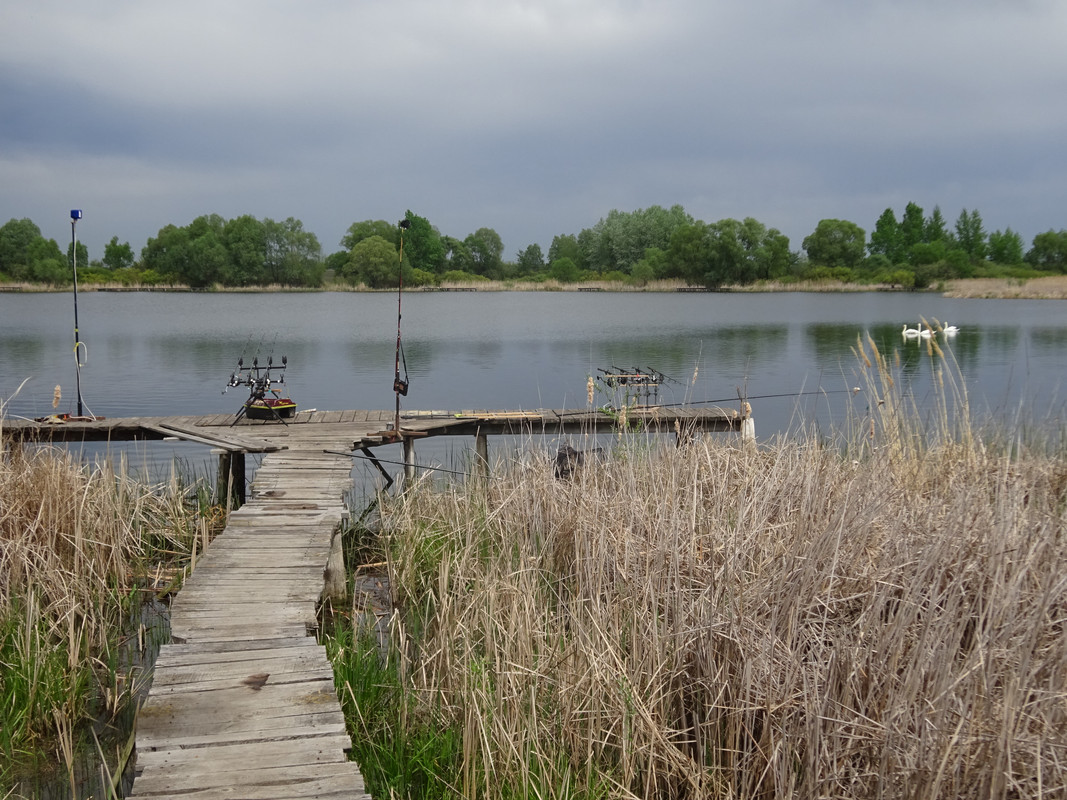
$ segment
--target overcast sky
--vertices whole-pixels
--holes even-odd
[[[0,0],[0,223],[27,216],[64,247],[70,236],[69,209],[84,209],[77,236],[97,259],[112,235],[139,251],[166,224],[186,225],[201,214],[299,220],[333,253],[351,222],[369,219],[400,220],[408,208],[457,239],[486,226],[502,235],[507,259],[533,242],[547,249],[554,235],[589,228],[609,212],[678,204],[705,222],[750,216],[785,233],[797,251],[821,218],[848,219],[870,232],[882,210],[915,201],[928,213],[938,204],[951,226],[962,208],[980,210],[987,231],[1013,228],[1029,247],[1035,233],[1067,227],[1067,3],[1062,0],[424,0],[275,0],[98,1]]]

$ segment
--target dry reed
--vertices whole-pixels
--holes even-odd
[[[978,278],[949,281],[943,296],[962,298],[1067,299],[1067,275],[1050,275],[1035,278],[1023,279],[1001,278]]]
[[[71,765],[73,731],[87,718],[93,695],[103,699],[111,712],[129,700],[129,685],[120,688],[108,673],[114,667],[116,642],[128,631],[136,587],[143,584],[149,556],[157,563],[186,556],[203,524],[185,502],[185,494],[176,477],[170,486],[148,487],[107,464],[88,469],[66,451],[13,444],[0,458],[0,648],[4,662],[0,678],[4,735],[0,739],[0,779],[8,778],[12,760],[36,761],[35,752],[52,747]]]
[[[1010,448],[992,445],[947,410],[932,427],[921,428],[894,387],[893,366],[867,342],[857,348],[872,391],[884,400],[841,449],[810,437],[745,448],[732,439],[705,438],[678,449],[622,440],[610,460],[558,482],[547,459],[531,456],[509,466],[487,489],[473,486],[411,491],[383,511],[394,603],[391,654],[408,700],[400,724],[459,731],[463,742],[451,790],[466,798],[540,797],[743,798],[1053,798],[1067,794],[1067,468],[1062,453],[1013,441]]]

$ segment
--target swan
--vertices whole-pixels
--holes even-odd
[[[959,328],[954,325],[945,325],[943,328],[943,333],[947,335],[954,335],[959,332]]]
[[[922,338],[931,338],[933,335],[933,331],[928,327],[921,330],[919,334]]]
[[[914,329],[909,329],[905,323],[902,330],[902,335],[906,338],[914,338],[919,336],[920,332],[918,328]]]

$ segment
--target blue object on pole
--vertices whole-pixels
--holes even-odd
[[[70,215],[72,220],[77,220],[81,219],[83,215],[82,210],[78,209],[72,209]]]

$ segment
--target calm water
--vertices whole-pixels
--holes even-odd
[[[403,297],[403,332],[411,390],[403,405],[408,409],[585,408],[587,378],[611,367],[655,369],[675,379],[660,391],[660,403],[717,402],[736,407],[739,387],[751,400],[761,439],[808,425],[831,426],[850,411],[863,414],[869,399],[846,389],[859,384],[854,347],[860,335],[870,333],[883,351],[899,353],[903,380],[920,408],[932,406],[931,375],[934,365],[924,346],[901,339],[901,325],[915,326],[920,317],[958,324],[962,331],[945,347],[958,364],[975,411],[1057,427],[1064,414],[1063,376],[1067,373],[1067,304],[1055,301],[947,299],[925,294],[795,294],[415,293]],[[287,389],[302,409],[392,408],[397,311],[395,294],[218,294],[82,293],[79,297],[80,332],[88,351],[82,374],[82,394],[88,411],[107,417],[236,412],[246,395],[240,390],[222,391],[239,357],[288,356]],[[60,412],[76,411],[72,294],[0,294],[0,398],[9,417],[51,414],[54,387],[61,386]],[[161,470],[177,455],[195,471],[212,469],[207,448],[189,444],[152,444],[141,455],[147,468]],[[471,446],[469,442],[444,438],[418,443],[421,463],[442,463]],[[358,473],[374,478],[365,462],[354,462]],[[400,457],[393,446],[382,449],[382,458]]]
[[[411,387],[405,409],[585,408],[587,377],[610,367],[655,369],[676,380],[661,389],[660,403],[720,402],[736,407],[739,389],[751,398],[760,439],[806,424],[829,425],[841,420],[849,404],[862,413],[868,398],[844,391],[858,383],[853,349],[860,334],[869,333],[885,351],[899,350],[906,382],[921,408],[930,401],[931,360],[923,347],[901,339],[901,325],[936,319],[962,329],[946,346],[958,363],[975,410],[1014,419],[1017,414],[1046,423],[1061,416],[1067,360],[1067,303],[1035,300],[961,300],[923,294],[721,294],[569,293],[408,293],[403,296],[403,339]],[[81,390],[88,411],[107,417],[236,412],[246,395],[240,388],[222,392],[238,358],[288,356],[287,390],[302,409],[391,408],[398,306],[396,294],[187,294],[82,292],[78,299],[81,339],[86,345]],[[0,394],[9,417],[51,414],[54,386],[61,386],[60,411],[76,411],[72,294],[0,294]]]

